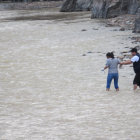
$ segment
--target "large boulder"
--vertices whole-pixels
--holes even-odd
[[[62,6],[60,11],[62,12],[66,12],[81,11],[87,11],[91,10],[91,5],[92,7],[93,0],[64,0],[64,2]]]
[[[107,11],[106,13],[106,8],[107,4],[106,1],[102,0],[97,0],[99,1],[95,1],[93,2],[92,11],[92,18],[101,18],[106,17]]]
[[[64,2],[62,6],[60,11],[63,12],[71,12],[76,10],[76,2],[78,1],[74,0],[64,0]]]
[[[124,4],[121,3],[120,0],[94,0],[93,4],[92,13],[92,18],[106,18],[115,17],[119,15],[123,12]]]

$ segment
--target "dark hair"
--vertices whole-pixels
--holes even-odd
[[[113,52],[108,52],[106,55],[106,56],[111,58],[114,59],[114,55]]]
[[[135,48],[134,48],[130,51],[133,52],[137,53],[137,49]]]

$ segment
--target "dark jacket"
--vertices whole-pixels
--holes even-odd
[[[134,62],[133,64],[134,72],[136,73],[140,73],[140,54],[137,54],[138,58],[139,56],[139,61],[138,62]]]

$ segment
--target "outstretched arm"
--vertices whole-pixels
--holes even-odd
[[[130,60],[126,60],[128,61],[121,62],[120,65],[127,65],[132,64],[132,61]]]

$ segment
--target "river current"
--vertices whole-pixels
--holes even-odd
[[[128,47],[134,47],[130,38],[135,35],[128,31],[119,31],[119,27],[106,27],[102,20],[91,20],[89,12],[71,13],[59,13],[57,9],[50,9],[48,10],[21,10],[1,11],[0,14],[0,140],[140,140],[140,89],[134,92],[132,88],[132,84],[134,73],[131,66],[124,66],[120,71],[120,79],[119,83],[120,87],[120,92],[116,93],[113,87],[113,82],[110,93],[105,91],[107,71],[104,73],[100,71],[104,67],[106,60],[105,54],[109,51],[115,51],[116,56],[120,55],[120,52],[128,50]]]

